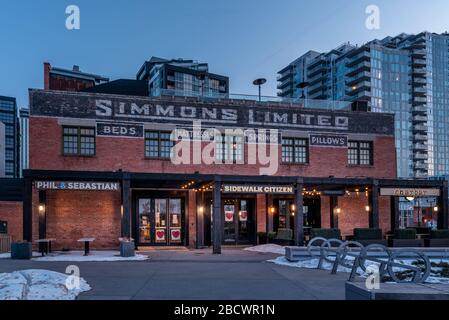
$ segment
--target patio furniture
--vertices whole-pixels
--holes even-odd
[[[352,240],[356,241],[360,243],[365,246],[372,244],[378,244],[382,245],[387,246],[387,240],[384,240],[382,234],[382,229],[366,228],[355,228],[353,232],[354,232],[354,236]]]
[[[428,247],[444,247],[449,248],[449,230],[431,230],[429,238],[425,239],[425,245]]]
[[[43,256],[52,252],[52,241],[56,241],[57,240],[53,238],[50,238],[46,239],[39,239],[35,241],[35,242],[39,244],[39,252],[41,252],[42,256]]]
[[[424,240],[420,239],[417,239],[416,234],[416,230],[414,229],[399,229],[395,230],[393,239],[389,239],[389,246],[394,247],[423,247],[424,245]]]
[[[310,233],[310,239],[318,238],[331,239],[337,239],[341,240],[342,238],[340,229],[332,228],[334,229],[311,228]]]
[[[82,238],[77,240],[79,241],[77,242],[84,242],[84,256],[88,256],[90,252],[90,243],[94,241],[96,239],[94,238]]]

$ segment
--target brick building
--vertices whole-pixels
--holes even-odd
[[[256,244],[257,233],[293,229],[296,244],[301,244],[311,227],[339,227],[344,235],[351,235],[354,228],[382,228],[384,232],[399,228],[399,196],[434,196],[438,198],[439,214],[436,218],[440,228],[447,227],[447,183],[443,181],[411,180],[396,180],[396,163],[394,135],[394,116],[390,114],[314,109],[297,105],[237,100],[170,97],[144,97],[94,93],[39,90],[31,89],[30,95],[30,169],[24,172],[23,239],[56,238],[56,248],[80,248],[77,238],[95,237],[93,248],[117,248],[119,237],[133,237],[138,245],[178,245],[196,247],[213,245],[215,252],[219,253],[222,244]],[[183,150],[171,148],[187,138],[191,138]],[[212,155],[213,163],[207,165],[208,155]],[[229,134],[226,129],[242,129]],[[183,159],[183,163],[175,163],[174,159]]]

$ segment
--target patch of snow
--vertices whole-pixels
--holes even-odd
[[[66,280],[70,275],[60,273],[48,270],[30,269],[31,270],[16,271],[9,273],[4,273],[0,274],[0,300],[73,300],[82,292],[91,290],[90,286],[83,278],[79,278],[79,287],[74,289],[69,290],[66,285]]]
[[[72,251],[68,252],[59,252],[50,254],[43,257],[39,257],[32,259],[37,261],[66,262],[89,262],[112,261],[143,261],[149,259],[149,256],[141,254],[137,254],[132,257],[121,257],[119,251],[91,251],[89,256],[84,256],[84,251]]]
[[[285,255],[285,247],[275,244],[262,244],[264,245],[259,245],[251,247],[245,248],[244,249],[244,250],[253,252],[266,253],[272,253]]]

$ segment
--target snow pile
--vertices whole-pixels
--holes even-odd
[[[84,251],[72,251],[68,252],[59,252],[55,254],[51,254],[43,257],[34,258],[33,260],[42,261],[48,261],[55,262],[53,261],[66,262],[90,262],[113,261],[143,261],[149,259],[149,256],[141,254],[137,254],[131,257],[121,257],[119,251],[91,251],[90,255],[84,256]]]
[[[272,253],[284,255],[285,253],[285,247],[279,245],[273,244],[265,244],[263,245],[259,245],[251,247],[245,248],[244,250],[253,252],[266,253]]]
[[[83,278],[79,278],[79,287],[69,290],[66,284],[67,279],[69,275],[47,270],[30,269],[32,270],[15,271],[11,273],[0,273],[0,300],[73,300],[82,292],[91,290],[90,286]]]
[[[292,267],[310,269],[317,269],[317,267],[319,263],[319,259],[317,258],[302,260],[296,262],[292,262],[288,260],[284,257],[278,257],[278,258],[270,260],[267,261],[270,262],[280,265]],[[322,269],[325,270],[332,270],[333,264],[326,261],[323,261],[322,265]],[[345,267],[340,265],[337,271],[340,272],[351,272],[351,269]],[[358,271],[359,273],[363,273],[363,272],[359,267]]]

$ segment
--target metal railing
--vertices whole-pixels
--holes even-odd
[[[170,97],[175,98],[179,97],[190,98],[194,98],[200,101],[209,101],[213,100],[217,102],[224,101],[230,103],[237,102],[252,102],[263,105],[272,104],[289,105],[293,107],[329,110],[350,110],[351,108],[352,102],[348,101],[324,100],[307,99],[266,96],[260,96],[260,100],[258,95],[238,94],[230,94],[218,93],[205,90],[204,92],[164,89],[159,89],[153,93],[153,97]]]

